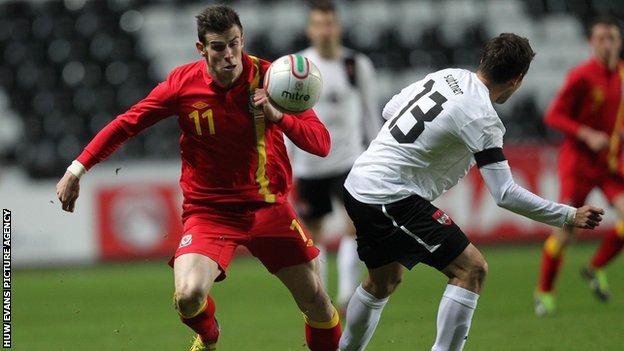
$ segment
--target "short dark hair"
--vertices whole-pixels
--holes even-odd
[[[618,21],[614,18],[609,16],[601,16],[595,18],[591,20],[587,28],[587,36],[590,37],[593,33],[593,29],[598,25],[614,26],[615,27],[620,31],[620,25]]]
[[[512,33],[503,33],[492,39],[487,43],[482,54],[479,66],[478,71],[482,73],[490,80],[495,83],[504,83],[521,75],[526,74],[535,55],[535,53],[531,47],[528,39]]]
[[[331,12],[335,13],[338,11],[334,2],[330,0],[311,0],[307,3],[309,4],[309,10],[312,11]]]
[[[243,28],[238,15],[231,7],[224,5],[213,5],[205,8],[200,14],[196,16],[197,24],[197,29],[199,41],[205,44],[205,33],[222,33],[232,28],[232,26],[237,25],[242,32]]]

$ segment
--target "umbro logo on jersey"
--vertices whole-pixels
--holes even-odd
[[[195,103],[191,106],[199,110],[201,110],[209,106],[208,105],[208,104],[204,102],[200,101],[199,101]]]
[[[180,248],[186,247],[187,246],[191,244],[192,240],[192,234],[188,234],[184,236],[183,236],[180,242],[179,247]]]
[[[436,210],[432,216],[433,218],[441,224],[444,225],[450,225],[453,223],[450,217],[445,213],[441,210],[439,209],[437,210]]]

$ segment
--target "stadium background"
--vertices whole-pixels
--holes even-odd
[[[169,305],[172,281],[164,261],[178,241],[180,196],[177,186],[179,167],[178,129],[174,118],[163,121],[122,147],[111,159],[96,168],[81,181],[81,194],[75,214],[62,213],[53,186],[91,137],[110,120],[144,96],[172,67],[196,59],[194,15],[209,2],[152,0],[35,0],[27,1],[0,1],[0,207],[13,210],[14,318],[15,350],[94,350],[179,349],[185,346],[187,331],[177,323]],[[542,114],[570,68],[589,56],[584,27],[597,14],[610,14],[621,20],[624,16],[624,3],[616,0],[471,0],[415,1],[338,1],[344,29],[344,44],[369,55],[377,68],[380,106],[403,87],[433,70],[451,66],[474,69],[486,39],[505,31],[528,36],[537,54],[521,89],[507,104],[497,107],[507,129],[508,156],[518,182],[547,198],[557,199],[556,146],[561,137],[543,127]],[[507,243],[484,249],[492,270],[467,350],[541,349],[546,350],[620,350],[624,287],[621,259],[609,269],[615,298],[607,308],[593,301],[575,272],[591,253],[593,241],[572,250],[561,279],[561,313],[548,321],[532,317],[531,294],[537,274],[539,247],[523,244],[544,238],[549,229],[496,208],[477,175],[473,174],[437,202],[466,230],[473,241],[485,244]],[[302,337],[293,303],[284,307],[287,296],[255,261],[244,257],[233,264],[231,277],[215,290],[225,328],[223,350],[271,350],[302,349]],[[370,350],[425,349],[433,339],[435,311],[444,280],[428,268],[417,268],[393,300]],[[247,52],[270,59],[305,48],[306,7],[300,1],[231,1],[243,21]],[[606,207],[604,199],[595,192],[589,200]],[[328,239],[341,230],[333,218]],[[581,239],[595,239],[595,233],[584,232]],[[607,214],[607,228],[614,220],[612,211]]]

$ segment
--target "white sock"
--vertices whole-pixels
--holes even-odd
[[[337,255],[338,277],[338,291],[337,302],[340,307],[346,306],[354,292],[360,281],[361,269],[357,253],[357,245],[355,239],[349,235],[345,235],[341,239]]]
[[[341,351],[357,351],[364,350],[368,344],[375,330],[380,318],[383,309],[389,298],[379,299],[364,290],[360,284],[356,289],[348,305],[346,316],[346,324],[340,340],[339,347]]]
[[[318,244],[316,245],[319,250],[320,251],[318,256],[319,274],[324,288],[327,290],[328,286],[328,274],[327,269],[328,271],[327,254],[326,247],[323,245]]]
[[[437,319],[437,334],[435,343],[432,348],[432,351],[449,351],[462,350],[467,338],[475,308],[476,308],[479,295],[463,288],[448,284],[440,302]]]

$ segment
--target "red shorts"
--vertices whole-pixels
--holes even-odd
[[[235,206],[211,209],[210,214],[193,215],[186,219],[180,243],[170,263],[173,267],[173,262],[178,256],[189,253],[197,253],[207,256],[217,263],[222,273],[216,280],[219,281],[225,279],[225,273],[237,246],[243,244],[253,255],[259,259],[269,272],[274,273],[282,268],[308,262],[318,256],[319,251],[313,244],[311,237],[307,231],[300,223],[293,209],[289,203],[278,203],[256,207]]]
[[[574,167],[573,163],[575,160],[572,156],[560,159],[559,167],[560,189],[560,202],[576,207],[584,205],[586,198],[593,188],[598,187],[603,193],[610,203],[619,195],[624,193],[624,177],[610,172],[605,167],[604,171],[599,171],[595,169],[589,169],[589,167]]]

